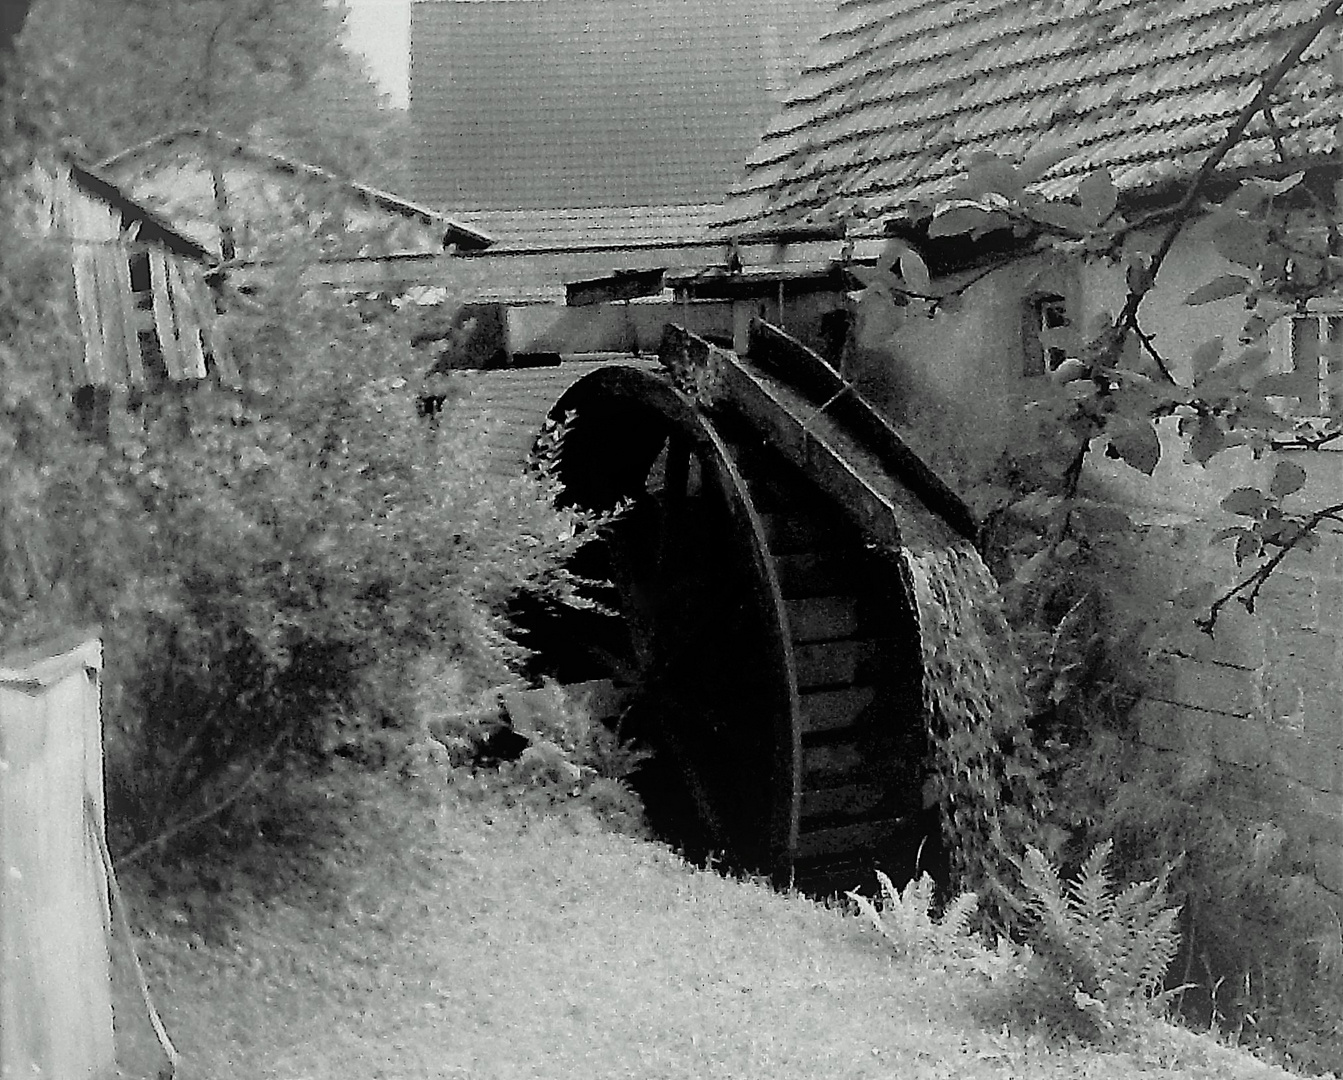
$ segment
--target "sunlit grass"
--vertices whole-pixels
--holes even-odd
[[[347,822],[346,830],[287,883],[279,867],[267,901],[242,893],[208,906],[208,926],[170,898],[147,899],[148,880],[130,881],[140,921],[154,934],[140,943],[157,999],[183,1058],[183,1080],[280,1077],[361,1080],[374,1077],[663,1077],[667,1078],[1126,1077],[1159,1070],[1158,1057],[1181,1062],[1177,1077],[1281,1076],[1273,1069],[1200,1038],[1166,1037],[1136,1055],[1057,1047],[1041,1036],[992,1031],[974,1006],[985,979],[895,960],[879,935],[851,914],[690,868],[663,846],[605,831],[584,813],[543,820],[431,785],[351,775],[332,792],[325,820]],[[123,1004],[124,1063],[130,1075],[145,1075],[154,1059],[130,1004]]]

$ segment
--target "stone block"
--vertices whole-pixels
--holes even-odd
[[[1220,761],[1216,777],[1216,797],[1218,804],[1256,818],[1271,818],[1276,816],[1273,802],[1267,797],[1263,777],[1268,774],[1263,770]],[[1276,807],[1281,810],[1281,802]]]
[[[1305,812],[1308,836],[1313,844],[1323,844],[1343,847],[1343,797],[1334,797],[1325,805],[1316,805]]]
[[[1205,711],[1162,701],[1148,699],[1139,703],[1135,710],[1140,741],[1151,748],[1211,757],[1213,745],[1212,734],[1213,723],[1218,717]]]
[[[1172,678],[1169,697],[1174,702],[1205,710],[1236,716],[1248,716],[1256,711],[1261,701],[1255,674],[1242,668],[1219,664],[1202,662],[1183,657],[1173,657],[1171,662]]]
[[[1276,668],[1290,669],[1295,674],[1309,676],[1314,685],[1332,685],[1338,683],[1339,673],[1336,669],[1338,653],[1338,638],[1332,631],[1313,628],[1286,627],[1278,625],[1268,643],[1268,661]]]
[[[1187,623],[1169,645],[1172,652],[1203,662],[1221,664],[1249,669],[1263,667],[1266,655],[1266,626],[1263,620],[1250,615],[1237,605],[1222,609],[1213,634],[1206,633],[1193,624],[1194,612],[1189,615]]]
[[[1314,847],[1315,877],[1321,886],[1338,896],[1343,897],[1343,845],[1337,844],[1317,843]]]
[[[1268,725],[1259,716],[1241,717],[1228,716],[1220,718],[1213,728],[1213,740],[1214,754],[1219,761],[1248,768],[1260,768],[1269,764],[1272,752],[1272,736]]]
[[[1326,747],[1343,748],[1343,695],[1333,690],[1318,691],[1305,694],[1305,733],[1319,745]]]
[[[1315,582],[1310,576],[1286,569],[1279,569],[1268,578],[1260,592],[1255,609],[1275,627],[1286,629],[1315,627],[1318,622],[1318,609]]]
[[[1343,577],[1319,575],[1316,578],[1316,595],[1320,627],[1337,631],[1343,628]],[[1336,546],[1343,547],[1338,541],[1330,541],[1327,546]]]
[[[1270,670],[1266,675],[1264,689],[1266,709],[1275,726],[1290,735],[1304,734],[1305,722],[1305,693],[1299,682],[1292,674]]]
[[[1304,788],[1316,793],[1340,792],[1343,787],[1343,754],[1336,747],[1324,745],[1318,740],[1307,735],[1278,732],[1271,740],[1269,763],[1272,770],[1297,782]]]

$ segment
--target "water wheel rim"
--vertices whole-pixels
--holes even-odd
[[[600,479],[576,474],[585,466],[583,440],[601,441],[601,432],[583,429],[585,413],[591,429],[618,410],[627,423],[657,421],[680,445],[669,453],[669,469],[681,453],[693,458],[700,468],[700,482],[717,493],[736,547],[735,555],[745,562],[755,621],[764,637],[754,645],[767,669],[759,675],[776,691],[768,716],[768,809],[763,844],[741,855],[780,884],[789,884],[798,837],[802,787],[801,707],[787,611],[761,518],[729,446],[695,402],[658,373],[615,364],[584,377],[567,390],[550,412],[553,420],[573,419],[559,452],[558,473],[574,500],[601,510],[613,506],[622,488],[629,489],[640,469],[637,459],[628,461],[628,475]],[[671,572],[665,561],[659,562],[659,573]],[[650,443],[657,440],[651,426],[646,433]],[[666,580],[656,587],[666,590]]]

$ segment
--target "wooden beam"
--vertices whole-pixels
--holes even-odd
[[[910,448],[899,433],[871,402],[823,358],[790,335],[760,319],[751,320],[748,359],[777,374],[818,406],[822,406],[861,442],[875,452],[885,466],[902,480],[967,539],[974,540],[979,528],[970,509],[944,480]]]
[[[827,413],[790,387],[745,363],[733,353],[718,348],[675,325],[667,325],[659,358],[681,386],[705,407],[736,412],[813,483],[835,500],[873,541],[884,547],[910,546],[916,550],[947,546],[952,525],[913,492],[906,477],[892,472],[888,464]]]
[[[664,269],[660,267],[651,269],[619,269],[606,276],[585,280],[566,283],[566,305],[572,307],[620,301],[658,295],[663,291]]]

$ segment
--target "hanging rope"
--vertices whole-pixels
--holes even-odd
[[[153,1001],[145,974],[136,948],[125,905],[102,830],[99,826],[97,808],[91,795],[86,791],[84,800],[86,824],[91,838],[99,853],[109,887],[111,915],[115,922],[117,932],[126,945],[146,1013],[157,1040],[166,1058],[166,1063],[158,1075],[158,1080],[174,1080],[180,1059]]]

